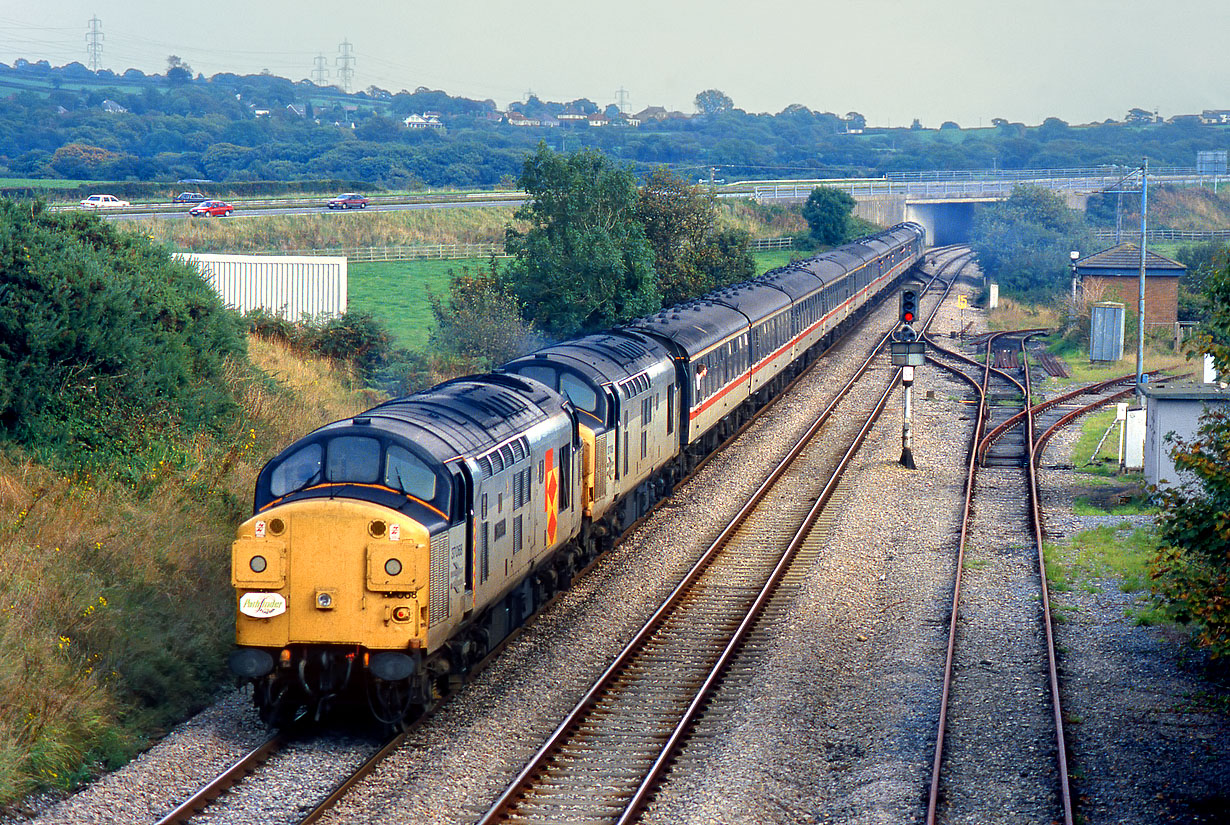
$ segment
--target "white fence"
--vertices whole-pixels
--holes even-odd
[[[509,256],[502,243],[445,244],[426,244],[376,247],[343,247],[295,250],[284,254],[312,258],[322,256],[343,257],[352,262],[373,262],[431,259],[453,260],[462,259],[486,259],[493,256],[503,258]],[[793,249],[793,238],[788,237],[751,239],[750,248],[753,252]]]
[[[261,309],[292,321],[299,321],[305,316],[317,317],[341,315],[347,308],[347,261],[346,257],[241,255],[177,253],[177,257],[195,265],[227,305],[241,312]]]
[[[1165,241],[1193,241],[1230,240],[1230,229],[1220,230],[1195,231],[1163,229],[1147,229],[1146,234],[1146,242]],[[1139,241],[1139,231],[1134,232],[1128,229],[1118,232],[1108,229],[1096,229],[1092,231],[1093,237],[1103,240],[1112,240]]]

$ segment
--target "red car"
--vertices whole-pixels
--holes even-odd
[[[343,208],[364,208],[368,205],[369,200],[360,194],[354,193],[346,193],[330,199],[327,203],[328,208],[332,209]]]
[[[189,215],[194,216],[206,216],[210,217],[219,216],[228,216],[234,211],[234,207],[228,203],[216,200],[207,200],[189,209]]]

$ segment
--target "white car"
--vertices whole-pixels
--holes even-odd
[[[118,208],[131,206],[130,202],[119,199],[112,195],[106,194],[94,194],[79,202],[79,206],[83,208],[99,209],[100,208]]]

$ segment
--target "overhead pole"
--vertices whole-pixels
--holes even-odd
[[[1141,169],[1141,211],[1139,277],[1138,294],[1138,339],[1136,365],[1136,398],[1138,405],[1143,406],[1143,383],[1144,343],[1145,323],[1144,319],[1145,303],[1146,269],[1147,211],[1147,182],[1148,160],[1144,157]]]

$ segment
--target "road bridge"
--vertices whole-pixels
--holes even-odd
[[[916,221],[926,226],[931,244],[943,244],[967,241],[975,204],[1005,200],[1015,187],[1025,185],[1046,188],[1061,196],[1070,208],[1084,210],[1090,195],[1114,189],[1133,169],[1114,167],[1098,168],[1007,171],[890,173],[883,178],[773,181],[751,181],[722,188],[721,195],[729,197],[750,196],[763,203],[795,203],[804,201],[816,186],[832,187],[849,193],[856,201],[855,215],[882,225],[891,225],[904,220]],[[1194,169],[1163,169],[1149,174],[1151,183],[1178,185],[1219,185],[1230,181],[1230,176],[1201,174]]]

